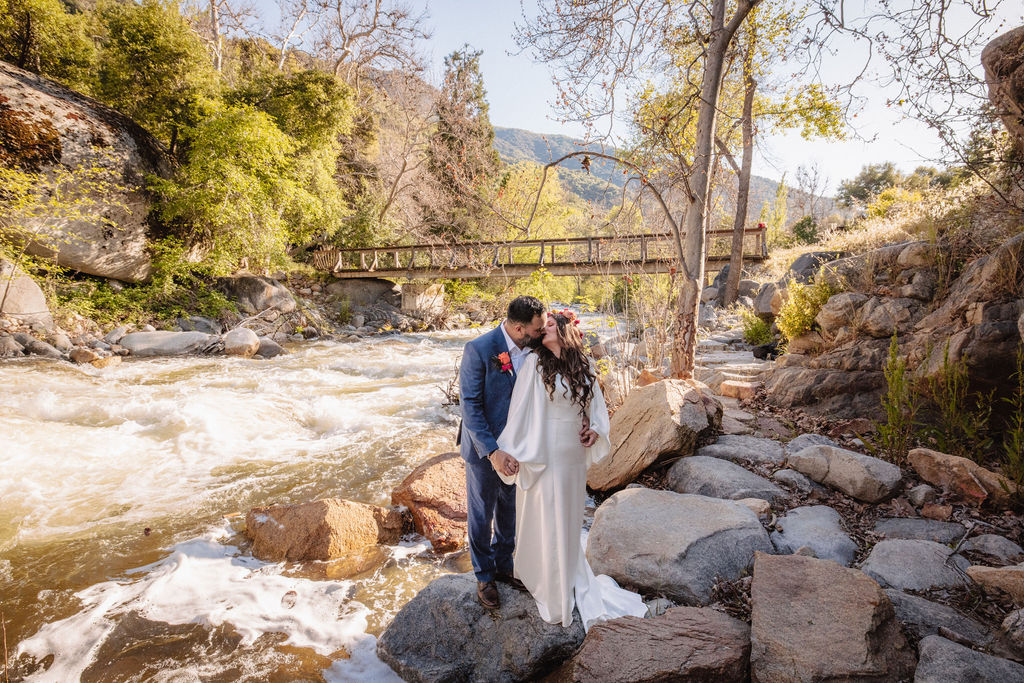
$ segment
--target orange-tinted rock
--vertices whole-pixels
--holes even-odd
[[[468,507],[465,485],[465,463],[458,453],[445,453],[431,458],[418,466],[392,493],[392,504],[406,506],[412,514],[416,530],[430,541],[436,551],[447,552],[457,549],[464,543],[467,531]]]
[[[1016,490],[1016,486],[1003,476],[986,469],[966,458],[950,455],[924,448],[910,450],[908,460],[919,476],[928,483],[941,487],[972,505],[980,505],[986,501],[997,506],[1005,506],[1009,501],[1011,492]]]
[[[398,542],[402,529],[402,515],[398,510],[363,504],[341,499],[325,499],[307,503],[288,505],[277,505],[253,508],[246,517],[246,533],[253,541],[253,555],[271,561],[287,560],[292,561],[333,560],[355,550],[378,544],[392,544]]]

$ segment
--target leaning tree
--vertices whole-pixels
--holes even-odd
[[[538,15],[516,27],[519,46],[531,50],[536,58],[550,64],[558,92],[556,108],[563,119],[583,122],[590,140],[612,142],[615,122],[624,103],[657,80],[666,63],[666,52],[680,32],[691,37],[697,53],[692,62],[689,102],[679,109],[680,115],[696,117],[692,148],[687,155],[666,153],[663,160],[675,164],[674,186],[682,188],[682,206],[670,207],[657,195],[673,233],[679,268],[672,348],[671,369],[674,377],[691,377],[694,370],[701,285],[704,278],[705,236],[715,150],[715,134],[725,65],[735,38],[760,0],[591,0],[538,0]],[[930,0],[908,0],[904,3],[870,0],[855,16],[842,0],[811,0],[801,41],[805,48],[803,75],[814,81],[821,58],[840,45],[865,44],[864,66],[851,82],[875,73],[870,59],[879,57],[888,82],[901,94],[895,100],[902,104],[922,85],[930,90],[916,94],[936,106],[912,108],[922,119],[942,122],[942,102],[955,102],[961,93],[976,91],[983,82],[970,68],[971,54],[987,39],[986,29],[995,17],[1000,1],[964,0],[937,3]]]

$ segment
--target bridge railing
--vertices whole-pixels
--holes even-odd
[[[556,265],[618,263],[630,262],[642,265],[649,262],[666,262],[677,258],[671,233],[647,233],[633,235],[572,237],[501,242],[476,242],[453,244],[432,244],[319,250],[314,255],[314,264],[318,269],[339,272],[409,271],[466,268],[485,270],[514,265]],[[708,230],[706,248],[709,258],[727,258],[731,250],[732,230]],[[767,256],[764,228],[751,228],[744,231],[744,258],[759,260]]]

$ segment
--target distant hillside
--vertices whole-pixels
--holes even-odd
[[[543,135],[520,129],[495,127],[495,148],[503,160],[509,163],[524,161],[546,164],[571,152],[587,149],[579,140],[563,135]],[[591,163],[591,175],[580,169],[579,162],[573,159],[559,167],[560,177],[568,188],[583,199],[597,204],[610,205],[620,200],[622,185],[626,177],[614,163],[596,159]],[[748,216],[755,221],[764,203],[774,201],[779,182],[764,177],[753,175],[751,180]],[[790,222],[800,219],[799,202],[799,191],[790,187],[787,208]],[[825,213],[832,211],[833,203],[830,198],[825,198]],[[731,210],[731,201],[726,201],[727,210]],[[595,145],[589,149],[598,149]]]

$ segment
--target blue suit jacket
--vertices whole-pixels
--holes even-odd
[[[493,330],[467,343],[463,353],[460,369],[460,403],[462,415],[462,423],[460,437],[460,454],[467,461],[485,458],[498,447],[496,440],[506,425],[515,377],[514,371],[502,372],[494,357],[509,350],[500,325]]]

